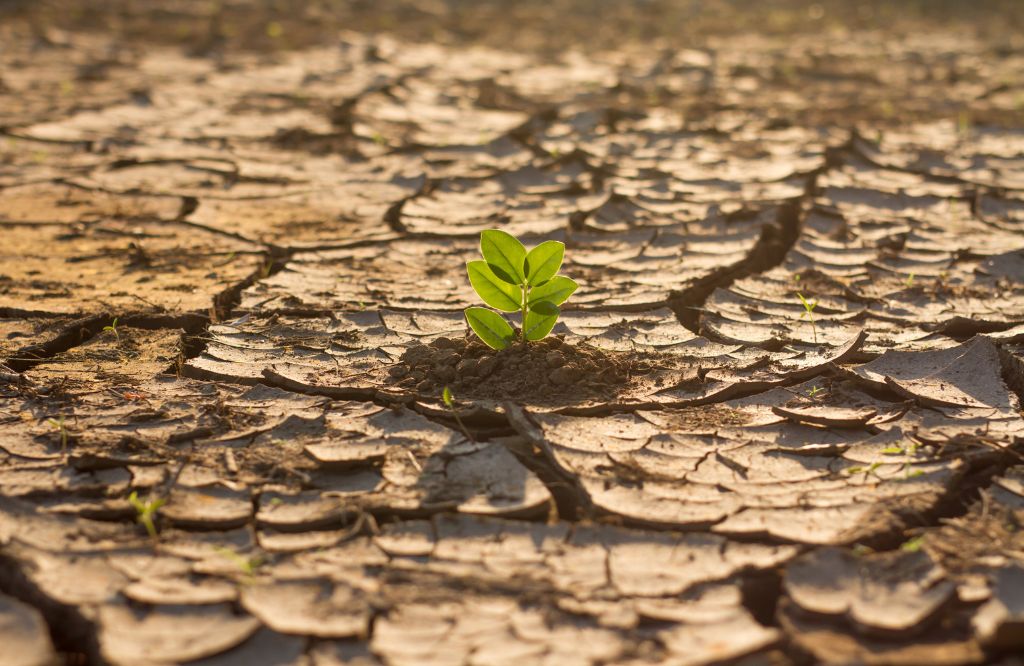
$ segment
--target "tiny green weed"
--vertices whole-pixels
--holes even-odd
[[[823,387],[815,386],[808,390],[808,397],[813,399],[820,393],[824,392],[825,390]]]
[[[102,330],[105,332],[109,332],[113,334],[116,340],[116,342],[119,346],[121,344],[121,340],[118,328],[118,317],[115,317],[110,325],[105,326]]]
[[[913,553],[921,550],[924,544],[925,537],[923,535],[919,535],[908,540],[899,546],[901,551]]]
[[[814,319],[813,312],[818,303],[817,299],[813,301],[808,301],[801,293],[797,292],[797,295],[805,310],[801,317],[802,318],[806,317],[811,325],[814,342],[817,343],[816,324]]]
[[[61,443],[61,450],[66,452],[69,436],[64,417],[63,415],[58,415],[57,419],[51,418],[46,421],[49,425],[58,431]]]
[[[559,306],[577,289],[577,283],[568,277],[557,275],[564,257],[564,244],[557,241],[546,241],[528,251],[522,243],[512,235],[500,230],[486,230],[481,233],[480,248],[483,259],[467,262],[467,271],[471,285],[485,303],[503,312],[520,312],[522,321],[521,342],[541,340],[550,333],[560,314]],[[486,308],[470,307],[465,310],[466,321],[484,343],[497,350],[508,348],[515,340],[515,330],[500,314]]]
[[[132,491],[128,499],[129,502],[137,512],[136,520],[139,524],[143,525],[150,537],[155,539],[157,536],[157,530],[155,524],[154,519],[161,507],[166,504],[167,499],[159,499],[148,501],[140,500],[136,491]]]
[[[264,557],[258,556],[246,557],[226,547],[217,547],[215,550],[218,554],[232,562],[245,575],[250,577],[254,576],[258,569],[266,563]]]
[[[442,400],[447,409],[449,410],[463,433],[469,441],[475,441],[471,434],[469,432],[455,408],[453,397],[449,387],[445,386],[442,393]]]
[[[915,273],[911,272],[908,276],[905,281],[905,285],[908,289],[912,289],[914,285],[915,277]]]

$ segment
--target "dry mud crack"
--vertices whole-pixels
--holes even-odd
[[[335,664],[1011,664],[1024,650],[1024,122],[1020,41],[926,26],[911,40],[880,29],[831,40],[818,32],[715,37],[701,44],[534,51],[509,47],[480,2],[445,39],[373,32],[384,9],[337,9],[357,29],[323,37],[315,15],[266,16],[237,4],[118,2],[120,38],[99,10],[55,18],[54,3],[0,10],[0,605],[0,642],[4,664],[331,666]],[[495,354],[469,337],[461,310],[477,301],[463,271],[486,228],[566,243],[565,272],[581,284],[548,341]],[[188,33],[189,47],[138,43],[162,19]],[[521,3],[525,34],[544,35],[539,3]],[[399,16],[436,20],[429,3],[393,3]],[[584,10],[567,20],[567,34],[593,19]]]

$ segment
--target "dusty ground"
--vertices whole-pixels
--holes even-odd
[[[353,664],[1018,664],[1024,649],[1024,42],[1021,5],[1013,2],[709,3],[481,2],[6,2],[0,1],[0,647],[4,664],[327,666]],[[530,352],[491,353],[466,338],[461,309],[477,301],[463,273],[482,228],[567,243],[566,273],[581,283],[551,339]],[[150,502],[155,538],[136,520]],[[457,414],[442,405],[442,386],[453,387]],[[817,303],[809,318],[797,294]]]

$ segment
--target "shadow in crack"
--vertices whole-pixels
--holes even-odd
[[[501,443],[469,441],[462,433],[453,433],[445,445],[419,464],[421,471],[414,487],[422,494],[421,508],[428,510],[456,510],[467,513],[497,515],[520,515],[546,511],[550,496],[544,485],[530,472]]]

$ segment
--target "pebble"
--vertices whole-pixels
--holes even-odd
[[[563,355],[558,352],[553,351],[546,354],[545,359],[546,365],[550,368],[558,368],[564,365],[565,361]]]
[[[491,375],[498,365],[498,359],[494,357],[488,357],[490,358],[485,358],[480,361],[477,367],[477,376],[481,378],[485,378]]]
[[[573,369],[565,367],[561,367],[552,371],[548,376],[549,380],[554,384],[559,385],[568,385],[574,383],[579,373]]]

